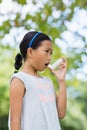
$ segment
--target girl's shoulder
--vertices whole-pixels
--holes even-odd
[[[20,82],[20,81],[24,83],[24,75],[20,72],[16,72],[18,73],[13,73],[11,77],[10,82],[11,83],[14,79],[18,81],[15,82]]]

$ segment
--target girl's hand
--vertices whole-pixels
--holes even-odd
[[[52,73],[56,76],[59,81],[61,81],[65,80],[65,78],[67,67],[67,62],[63,57],[63,62],[59,65],[59,69],[57,70],[51,70]]]

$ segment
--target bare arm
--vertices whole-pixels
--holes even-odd
[[[65,116],[66,112],[66,105],[67,99],[66,92],[66,88],[65,81],[61,81],[59,84],[59,96],[56,97],[57,101],[56,99],[58,113],[59,117],[59,118],[63,118]]]
[[[20,126],[21,120],[21,116],[22,106],[22,102],[25,90],[24,85],[22,82],[23,81],[18,80],[20,79],[14,78],[11,83],[10,90],[10,109],[11,119],[10,120],[11,130],[21,130],[21,124]]]
[[[60,65],[60,69],[51,71],[54,73],[58,80],[59,84],[59,96],[56,96],[56,101],[57,107],[59,118],[63,118],[65,116],[66,110],[66,104],[67,100],[66,91],[65,75],[66,75],[67,63],[65,59],[64,58],[64,62]]]

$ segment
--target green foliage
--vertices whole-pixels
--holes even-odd
[[[11,75],[14,71],[13,66],[14,61],[11,59],[14,58],[15,50],[8,47],[10,46],[6,45],[8,46],[2,46],[4,45],[1,46],[0,55],[1,55],[0,60],[0,69],[1,67],[0,72],[0,116],[6,114],[8,114],[9,106],[9,84],[11,76]]]
[[[6,116],[0,116],[0,130],[8,130],[7,122],[8,120],[8,115],[4,115]]]
[[[18,2],[19,4],[24,5],[26,4],[26,0],[12,0]]]
[[[3,22],[2,26],[0,26],[1,35],[0,38],[3,38],[6,33],[9,33],[9,29],[10,30],[12,26],[9,20],[5,20],[7,21]]]
[[[3,0],[0,0],[0,4],[2,1]]]
[[[68,99],[68,105],[67,106],[68,108],[66,117],[62,120],[61,121],[61,125],[63,130],[66,129],[70,130],[70,128],[73,130],[79,130],[83,129],[86,130],[87,128],[86,123],[87,119],[86,114],[85,116],[81,110],[81,108],[80,104],[78,104],[76,100],[70,99]]]
[[[75,37],[77,37],[83,41],[84,47],[85,48],[78,48],[68,47],[67,50],[66,54],[62,52],[62,48],[58,47],[55,43],[55,38],[61,38],[59,39],[64,40],[61,36],[61,35],[64,31],[68,29],[65,23],[67,20],[70,24],[72,20],[75,13],[75,9],[78,7],[80,9],[87,9],[87,0],[82,1],[76,0],[69,1],[69,5],[66,5],[62,0],[56,1],[58,0],[53,0],[51,1],[49,0],[46,2],[42,0],[41,1],[37,0],[32,0],[32,8],[31,12],[29,12],[25,13],[25,16],[23,16],[22,11],[14,11],[14,9],[11,13],[3,14],[0,13],[0,16],[6,17],[6,19],[0,25],[0,76],[0,125],[0,129],[3,130],[7,129],[7,127],[3,122],[8,122],[7,121],[7,117],[4,116],[8,114],[9,106],[9,86],[10,78],[14,70],[13,63],[14,65],[14,58],[17,51],[16,46],[18,43],[17,39],[20,34],[19,35],[20,31],[18,34],[15,38],[17,42],[13,48],[6,42],[8,41],[3,42],[4,37],[5,38],[6,34],[11,35],[10,31],[14,28],[18,30],[19,29],[23,28],[27,31],[31,30],[32,29],[39,31],[41,31],[47,34],[52,38],[53,46],[53,50],[52,63],[57,59],[61,57],[63,57],[67,58],[68,62],[67,77],[68,77],[66,82],[67,84],[67,90],[68,100],[66,117],[62,120],[61,121],[62,130],[86,130],[87,128],[86,124],[87,120],[87,98],[86,94],[87,92],[86,85],[87,83],[84,79],[84,81],[77,79],[76,75],[77,71],[83,67],[84,63],[82,59],[82,56],[87,57],[87,49],[86,51],[87,45],[87,40],[84,36],[79,34],[79,32],[73,32]],[[55,87],[55,89],[58,93],[58,85],[57,80],[53,75],[47,68],[45,71],[40,74],[42,74],[48,76],[52,79]],[[18,3],[18,7],[21,6],[21,9],[29,2],[25,0],[14,0],[12,1]],[[37,7],[39,2],[40,2],[44,5],[40,7],[39,7],[38,11],[36,11],[32,13],[35,8]],[[59,12],[61,14],[55,17],[52,13],[56,13],[52,11],[54,11]],[[66,47],[68,44],[68,42],[66,42]],[[1,122],[2,119],[4,121],[2,122]],[[86,29],[87,27],[83,27]]]

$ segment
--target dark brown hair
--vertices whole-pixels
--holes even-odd
[[[20,49],[20,53],[17,54],[15,58],[15,61],[14,66],[16,70],[19,70],[22,65],[22,59],[26,60],[24,59],[26,59],[27,51],[27,50],[32,39],[38,32],[34,31],[31,31],[26,34],[25,35],[22,40],[19,47]],[[36,38],[34,39],[31,47],[34,49],[36,49],[40,46],[42,41],[46,40],[50,40],[51,42],[51,40],[47,35],[43,33],[40,33],[36,36],[38,37],[34,37]]]

